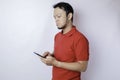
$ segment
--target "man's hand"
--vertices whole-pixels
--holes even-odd
[[[57,62],[57,60],[53,57],[50,55],[49,55],[45,58],[41,58],[41,61],[46,64],[46,65],[51,66],[55,65]]]
[[[50,52],[44,52],[43,55],[45,58],[49,55],[51,55]]]

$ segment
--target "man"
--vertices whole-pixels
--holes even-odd
[[[79,32],[73,24],[73,14],[74,12],[72,6],[70,4],[63,2],[59,2],[61,3],[58,3],[53,6],[54,10],[54,16],[56,24],[56,27],[57,25],[58,29],[61,29],[61,32],[57,33],[54,40],[54,53],[46,52],[42,55],[47,57],[46,58],[42,58],[41,56],[41,61],[47,65],[52,66],[53,66],[52,75],[52,80],[81,80],[80,76],[82,71],[83,73],[86,70],[88,62],[89,56],[89,50],[88,41],[83,34]]]

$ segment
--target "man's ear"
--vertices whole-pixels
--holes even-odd
[[[68,15],[68,20],[71,20],[73,15],[74,14],[70,13]]]

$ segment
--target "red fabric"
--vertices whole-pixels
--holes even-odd
[[[77,30],[76,29],[74,26],[68,33],[64,34],[61,33],[63,32],[58,32],[60,33],[56,34],[55,38],[54,51],[54,55],[56,59],[62,62],[70,62],[83,61],[87,61],[89,58],[89,49],[88,45],[89,47],[88,41],[83,34],[82,34]],[[81,73],[79,72],[72,71],[60,68],[53,66],[53,76],[52,80],[80,80],[80,77]]]

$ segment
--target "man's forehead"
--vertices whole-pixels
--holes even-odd
[[[54,12],[65,12],[65,10],[58,7],[56,8],[54,8]]]
[[[58,7],[56,8],[54,8],[54,14],[61,14],[66,13],[64,10]]]

